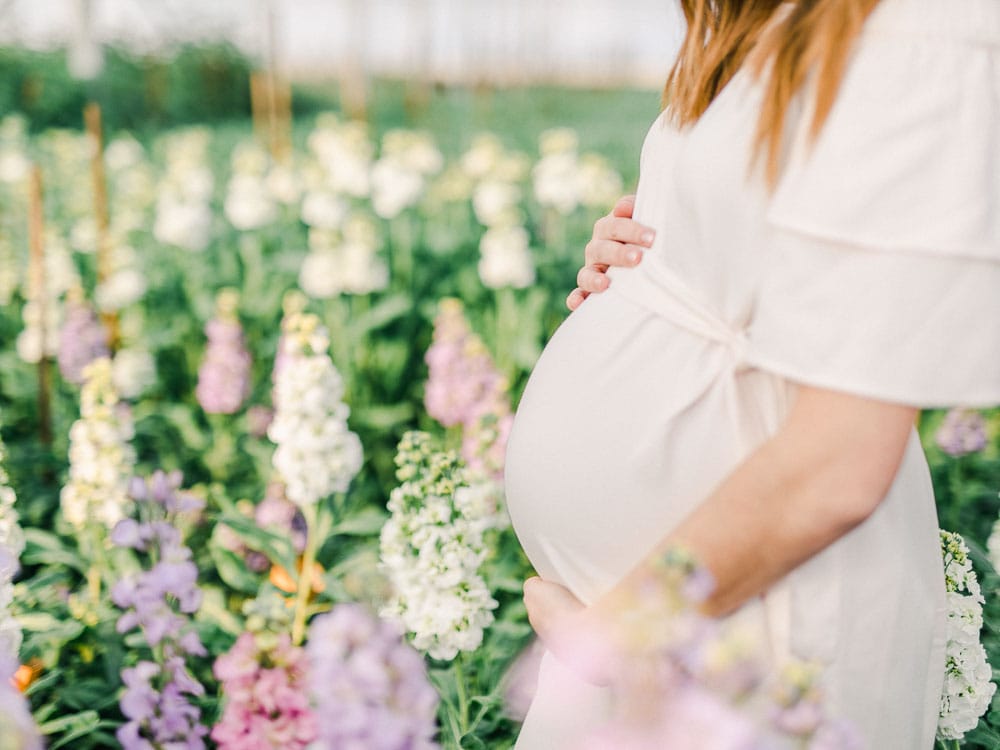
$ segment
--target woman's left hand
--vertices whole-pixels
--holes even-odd
[[[609,629],[599,623],[593,612],[563,586],[535,577],[526,580],[524,586],[524,599],[530,623],[547,650],[551,651],[560,661],[574,669],[590,682],[601,685],[608,683],[612,646]]]

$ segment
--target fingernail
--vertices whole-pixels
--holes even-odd
[[[647,246],[651,245],[655,237],[655,233],[651,231],[646,231],[641,236],[641,242]]]
[[[626,259],[630,264],[634,265],[638,263],[640,258],[640,253],[635,250],[629,250],[626,255]]]

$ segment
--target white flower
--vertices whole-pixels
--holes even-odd
[[[526,228],[518,226],[497,226],[486,230],[481,239],[480,246],[481,257],[478,266],[480,278],[487,287],[496,289],[506,286],[517,288],[527,287],[534,283],[535,277],[534,265],[529,247],[529,238]]]
[[[209,205],[198,202],[187,202],[169,194],[162,194],[158,201],[153,231],[154,237],[163,244],[178,246],[190,251],[202,251],[208,246],[211,235],[212,213]]]
[[[44,357],[54,357],[59,351],[59,332],[61,325],[61,309],[57,299],[49,295],[46,299],[44,306],[33,300],[26,302],[22,310],[24,327],[17,337],[15,347],[19,357],[25,362],[33,364],[38,362]]]
[[[497,606],[478,571],[488,551],[484,532],[498,525],[498,500],[494,487],[480,488],[454,452],[435,452],[426,433],[410,432],[403,435],[396,458],[399,486],[391,491],[388,507],[392,515],[382,529],[380,540],[381,565],[393,588],[393,597],[380,615],[399,622],[412,635],[414,645],[434,658],[451,660],[461,651],[474,651],[482,642],[483,630],[493,622],[492,610]]]
[[[537,162],[532,171],[534,186],[534,194],[540,205],[554,209],[563,215],[572,213],[580,203],[581,195],[581,183],[579,166],[577,156],[574,152],[557,152],[545,156]]]
[[[13,598],[12,580],[18,569],[18,559],[24,547],[24,535],[18,523],[18,515],[14,507],[16,497],[3,466],[5,455],[4,445],[0,440],[0,663],[10,660],[16,660],[20,648],[21,636],[20,626],[10,613],[9,608]]]
[[[987,542],[987,548],[990,561],[996,572],[1000,573],[1000,518],[995,522]]]
[[[474,211],[479,222],[486,226],[515,223],[520,220],[518,205],[521,199],[521,188],[509,182],[492,179],[488,179],[479,183],[474,190],[472,199]]]
[[[946,670],[939,712],[938,737],[944,740],[959,740],[979,723],[979,718],[985,713],[996,690],[986,652],[979,640],[979,633],[983,623],[982,610],[983,598],[976,575],[972,568],[968,549],[960,534],[940,531],[948,604]]]
[[[362,465],[363,455],[360,440],[347,426],[349,407],[343,403],[343,383],[340,375],[327,354],[328,335],[316,316],[296,312],[285,321],[281,356],[286,358],[277,375],[275,387],[275,416],[268,429],[268,436],[277,446],[272,458],[273,465],[285,483],[288,498],[301,507],[314,504],[335,492],[345,492]]]
[[[112,380],[114,388],[121,397],[128,399],[136,398],[156,382],[157,376],[155,361],[150,353],[143,349],[135,347],[121,348],[115,355],[112,367]]]
[[[61,505],[64,518],[78,530],[92,520],[110,529],[126,515],[129,506],[128,483],[133,471],[135,454],[128,442],[134,434],[127,406],[120,402],[112,382],[112,365],[108,358],[99,358],[85,367],[83,373],[85,380],[81,392],[81,416],[70,428],[69,479],[61,493]]]
[[[226,217],[235,228],[243,231],[261,228],[275,221],[277,217],[277,208],[272,198],[266,181],[259,176],[237,173],[230,180],[224,206]]]
[[[309,136],[308,145],[318,160],[328,185],[333,191],[356,197],[366,197],[371,191],[370,177],[372,158],[374,149],[363,124],[355,122],[341,123],[335,116],[325,115],[318,118],[318,126]]]
[[[385,219],[391,219],[397,216],[406,208],[416,204],[425,186],[425,179],[419,172],[409,169],[402,163],[392,158],[384,158],[377,162],[372,171],[372,206],[376,214]]]
[[[579,175],[580,201],[585,206],[592,208],[606,209],[613,204],[623,191],[623,181],[621,176],[604,157],[596,154],[586,153],[581,156],[579,163]]]
[[[388,286],[389,276],[388,266],[382,259],[377,257],[374,249],[365,244],[357,242],[343,242],[334,248],[310,253],[304,260],[300,271],[299,286],[311,297],[319,299],[334,297],[342,293],[355,294],[365,294],[384,289]]]
[[[460,160],[461,167],[467,175],[476,180],[483,179],[495,170],[503,154],[503,145],[499,138],[494,133],[482,133],[475,136],[470,147],[462,156]]]
[[[147,286],[145,276],[135,267],[124,267],[111,274],[103,283],[99,284],[95,291],[95,302],[99,310],[107,312],[120,310],[140,300],[145,293]]]
[[[339,227],[347,214],[348,207],[345,201],[329,191],[318,190],[307,193],[301,207],[301,217],[303,222],[311,227],[326,229],[334,229]]]

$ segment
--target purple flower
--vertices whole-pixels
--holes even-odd
[[[433,341],[424,358],[428,366],[428,379],[425,389],[425,404],[428,414],[447,427],[463,425],[462,455],[468,466],[498,478],[502,477],[507,440],[513,421],[507,383],[496,367],[485,345],[470,329],[460,301],[446,298],[440,304],[434,327]]]
[[[178,491],[182,480],[180,473],[157,472],[146,481],[133,481],[130,491],[138,506],[142,524],[130,518],[120,521],[111,534],[113,543],[147,554],[153,562],[147,569],[119,580],[111,591],[111,599],[123,612],[115,627],[122,634],[138,627],[156,659],[143,661],[122,670],[122,679],[126,689],[120,700],[121,711],[128,720],[116,733],[125,750],[142,750],[167,747],[201,750],[208,730],[200,722],[200,710],[190,699],[204,694],[204,688],[187,672],[184,656],[203,656],[206,652],[188,616],[198,609],[202,595],[197,585],[197,568],[178,528],[172,524],[178,515],[200,509],[202,502],[196,497]]]
[[[0,747],[11,747],[20,750],[42,750],[42,744],[28,705],[22,694],[14,686],[12,678],[16,668],[15,662],[6,656],[0,654],[0,729]]]
[[[196,395],[198,401],[206,413],[231,414],[237,412],[250,393],[250,379],[251,359],[245,345],[242,327],[236,318],[215,318],[207,323],[205,331],[208,341],[204,359],[200,367]]]
[[[70,302],[67,306],[66,317],[59,335],[58,365],[63,378],[69,382],[79,385],[84,382],[83,371],[84,367],[97,358],[111,356],[108,344],[108,333],[91,308],[83,302]]]
[[[956,408],[950,410],[945,417],[935,436],[938,446],[950,456],[957,457],[980,451],[986,447],[987,443],[986,424],[982,413],[972,410]]]
[[[323,748],[362,747],[372,750],[416,750],[439,747],[434,741],[438,695],[429,683],[425,662],[415,650],[402,640],[402,633],[391,624],[377,619],[359,604],[338,604],[331,612],[315,618],[311,626],[307,648],[311,668],[309,681],[319,723],[319,740]]]

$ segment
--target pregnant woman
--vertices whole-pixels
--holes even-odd
[[[737,616],[758,627],[775,662],[794,656],[824,663],[829,709],[854,723],[871,750],[927,750],[933,745],[943,673],[944,586],[932,485],[913,423],[920,407],[1000,404],[1000,4],[994,0],[806,0],[797,1],[681,0],[689,28],[664,92],[668,105],[645,137],[633,221],[611,217],[598,223],[578,284],[599,295],[571,294],[572,313],[552,337],[525,388],[508,446],[506,479],[509,508],[516,532],[539,575],[524,586],[530,620],[546,646],[577,623],[610,621],[670,545],[681,544],[709,569],[718,584],[706,607],[714,616]],[[517,750],[564,750],[602,720],[610,697],[548,651],[542,659],[538,690],[519,737]],[[642,261],[617,268],[609,248],[637,251],[645,243]]]

